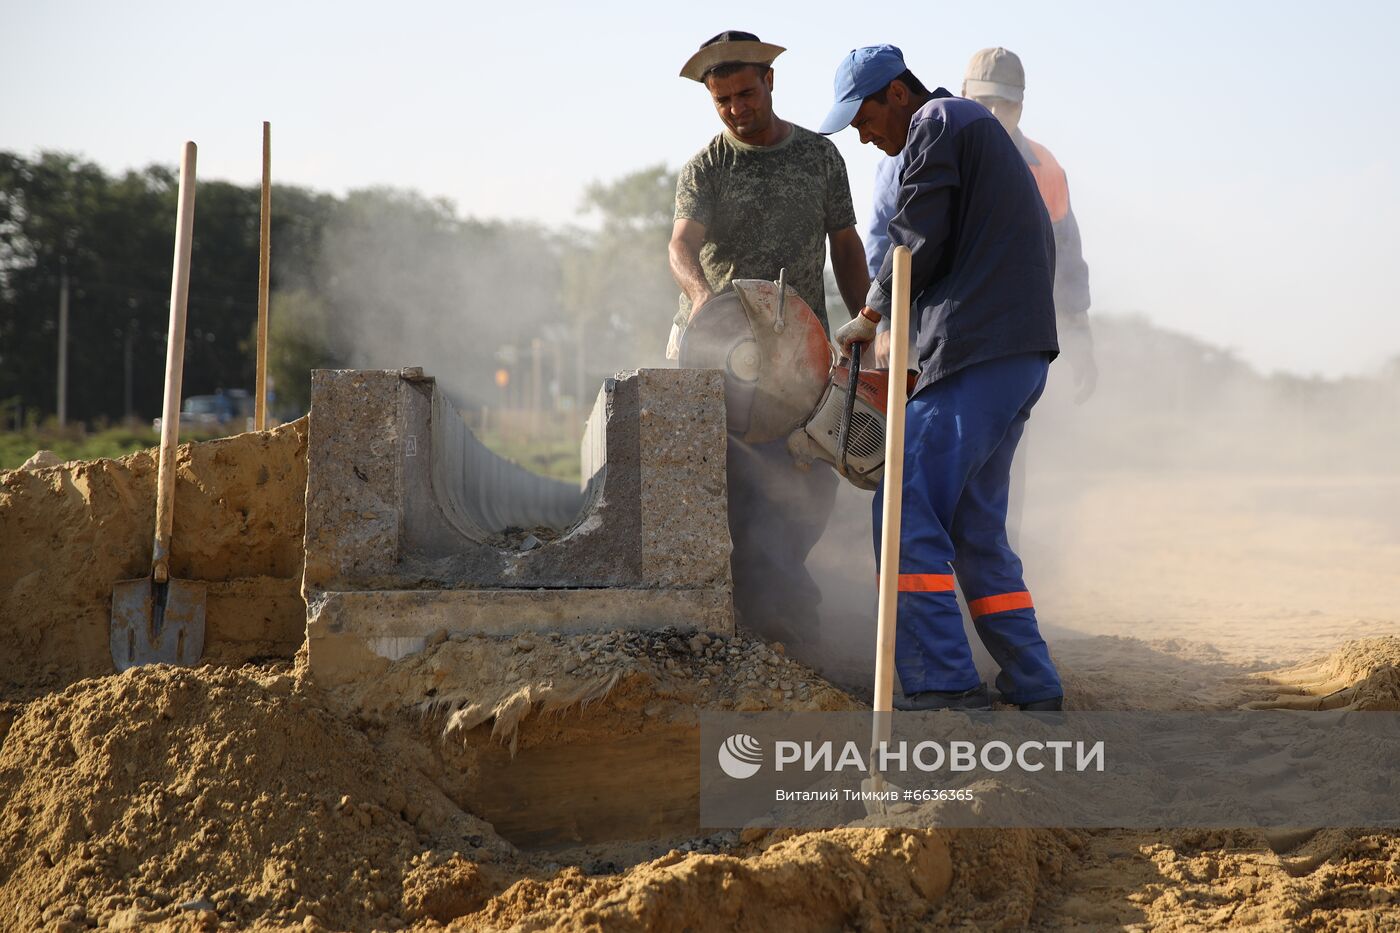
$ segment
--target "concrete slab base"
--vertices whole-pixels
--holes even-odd
[[[733,633],[732,601],[728,592],[703,590],[576,589],[530,590],[495,589],[491,590],[421,590],[322,593],[310,613],[307,632],[313,670],[319,682],[330,687],[379,673],[392,661],[425,649],[434,635],[458,633],[507,636],[533,632],[537,633],[659,629],[674,626],[721,634]]]

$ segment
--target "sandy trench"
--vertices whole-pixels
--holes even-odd
[[[819,832],[727,833],[520,851],[471,808],[470,776],[510,745],[520,754],[666,721],[685,722],[698,709],[857,709],[858,703],[776,648],[746,636],[700,642],[683,633],[530,638],[531,642],[445,638],[424,655],[398,662],[379,683],[331,695],[317,689],[296,657],[295,601],[305,469],[305,425],[299,424],[182,449],[176,536],[190,542],[175,573],[222,583],[218,663],[192,670],[149,668],[114,676],[106,664],[105,621],[111,580],[140,574],[151,480],[150,455],[0,474],[0,929],[284,929],[637,930],[1400,929],[1400,834],[1364,831],[914,831],[852,828]],[[1074,520],[1100,523],[1105,552],[1065,563],[1098,567],[1093,590],[1075,578],[1044,594],[1054,650],[1078,709],[1216,709],[1283,704],[1303,708],[1400,709],[1400,637],[1384,612],[1397,583],[1382,555],[1345,550],[1309,564],[1310,576],[1269,588],[1292,543],[1327,536],[1392,548],[1384,530],[1355,508],[1287,517],[1284,527],[1256,527],[1207,502],[1221,487],[1118,474],[1080,505]],[[1210,553],[1197,553],[1172,571],[1232,600],[1172,601],[1173,579],[1152,568],[1176,540],[1166,514],[1185,524],[1220,515],[1220,533],[1196,538],[1253,561],[1214,582]],[[1164,503],[1133,526],[1123,522],[1118,497]],[[1268,477],[1241,481],[1268,490],[1293,480]]]

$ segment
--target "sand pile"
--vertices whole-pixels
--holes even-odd
[[[25,470],[32,470],[59,466],[65,462],[51,450],[43,449],[37,451],[22,463],[18,469]]]
[[[547,881],[522,880],[488,903],[483,910],[452,925],[450,929],[531,931],[581,929],[628,931],[702,929],[743,931],[902,930],[930,922],[948,889],[953,871],[947,844],[939,835],[926,832],[844,829],[790,836],[750,855],[685,855],[675,851],[619,877],[590,878],[573,868]]]
[[[1151,833],[1106,831],[1084,834],[1084,842],[1059,884],[1043,889],[1037,916],[1040,926],[1051,930],[1078,924],[1090,929],[1136,929],[1160,931],[1256,930],[1367,931],[1400,929],[1400,838],[1394,834],[1332,829],[1319,831],[1301,830],[1268,834],[1241,830],[1180,830]]]
[[[0,747],[0,926],[207,929],[219,924],[377,929],[454,921],[463,929],[570,929],[605,924],[610,929],[646,929],[686,923],[709,929],[902,929],[938,920],[1026,915],[1035,902],[1040,873],[1031,833],[957,834],[882,829],[714,834],[656,847],[657,842],[594,845],[586,865],[561,849],[521,855],[444,795],[435,782],[452,758],[434,755],[473,744],[435,713],[417,720],[431,738],[356,714],[359,726],[329,710],[297,669],[278,665],[240,670],[149,668],[84,681],[23,706]],[[762,671],[800,683],[814,709],[851,702],[760,641],[713,638],[693,651],[675,635],[616,635],[539,640],[526,664],[500,664],[497,684],[479,695],[506,698],[504,709],[518,710],[521,680],[572,690],[566,679],[543,676],[562,657],[590,684],[606,669],[611,691],[547,711],[543,699],[513,720],[519,754],[569,738],[575,728],[599,739],[595,712],[618,728],[632,710],[643,723],[704,697],[697,681],[708,678],[725,704],[755,704]],[[399,672],[439,670],[503,647],[483,638],[444,642]],[[742,658],[716,677],[705,662],[734,649]],[[948,891],[960,864],[978,879]],[[488,721],[468,730],[499,749]]]
[[[75,461],[55,467],[0,473],[0,684],[51,685],[111,671],[108,637],[112,583],[149,574],[155,510],[155,462],[152,449],[114,460]],[[270,431],[183,445],[178,450],[171,574],[179,578],[210,581],[207,611],[206,659],[235,660],[264,655],[289,657],[301,640],[306,610],[299,594],[305,497],[307,421],[303,419]]]
[[[511,853],[486,825],[459,810],[419,774],[378,754],[366,737],[308,698],[292,674],[274,670],[173,669],[160,666],[84,681],[28,705],[12,725],[0,751],[0,926],[30,930],[45,922],[139,927],[165,920],[289,924],[313,917],[335,928],[383,927],[431,913],[437,887],[417,876],[432,868],[434,852],[458,852],[477,866],[491,866]]]
[[[451,929],[532,931],[590,929],[637,931],[660,929],[808,931],[938,929],[1015,930],[1027,928],[1049,889],[1060,883],[1083,838],[1073,833],[1037,830],[955,831],[848,828],[813,832],[774,831],[722,854],[689,854],[674,850],[615,877],[590,876],[572,867],[546,879],[524,878],[485,904],[479,911],[451,925]]]
[[[1065,927],[1378,929],[1400,919],[1400,836],[1359,832],[1077,832],[1034,830],[914,831],[886,828],[697,834],[518,852],[458,804],[498,768],[564,749],[572,770],[549,770],[552,792],[586,781],[592,760],[632,733],[655,738],[657,721],[673,725],[704,703],[751,704],[784,692],[767,674],[805,689],[814,708],[847,708],[852,702],[767,646],[741,637],[692,643],[680,635],[618,633],[583,637],[535,637],[519,650],[507,639],[446,639],[424,655],[396,663],[388,676],[421,692],[410,706],[387,703],[396,684],[364,690],[358,710],[321,695],[287,664],[237,670],[149,668],[85,681],[21,706],[0,748],[0,927],[157,927],[191,929],[236,926],[380,929],[448,923],[459,930],[675,929],[1060,929]],[[736,660],[716,675],[706,668],[733,648]],[[476,705],[475,726],[449,720]],[[505,790],[530,798],[531,784],[523,779]],[[646,761],[620,772],[633,780]]]
[[[1117,636],[1061,639],[1053,643],[1053,654],[1062,669],[1070,709],[1086,710],[1210,711],[1236,708],[1320,710],[1400,710],[1400,638],[1392,636],[1352,640],[1334,651],[1297,666],[1273,669],[1257,661],[1242,662],[1214,645],[1180,638],[1147,640]]]
[[[1259,686],[1250,693],[1260,695],[1246,705],[1252,708],[1277,708],[1307,710],[1328,710],[1339,709],[1400,711],[1400,638],[1392,636],[1351,641],[1333,653],[1295,667],[1256,674],[1253,679]]]

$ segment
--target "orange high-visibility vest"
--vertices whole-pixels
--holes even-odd
[[[1052,222],[1057,223],[1065,218],[1069,211],[1069,193],[1066,174],[1050,151],[1027,137],[1023,137],[1035,160],[1028,163]]]

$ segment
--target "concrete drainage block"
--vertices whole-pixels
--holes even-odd
[[[398,371],[319,370],[313,373],[306,510],[304,594],[308,605],[307,640],[311,672],[327,686],[375,675],[394,660],[422,649],[438,630],[484,634],[681,627],[732,634],[733,617],[725,469],[725,414],[722,377],[718,371],[645,369],[609,379],[599,394],[582,441],[582,475],[577,485],[544,478],[502,459],[480,443],[434,380],[417,369]]]

